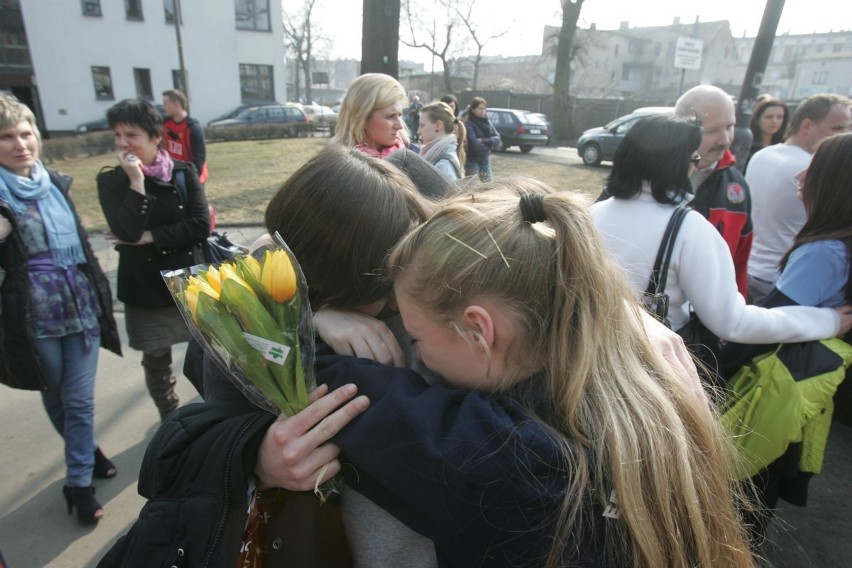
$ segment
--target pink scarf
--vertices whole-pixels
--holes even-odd
[[[380,151],[364,143],[361,143],[354,146],[356,149],[375,157],[380,158],[384,158],[393,152],[405,148],[405,146],[401,138],[397,138],[396,143],[392,146],[385,147]]]
[[[142,165],[142,169],[145,176],[153,178],[166,183],[171,181],[174,162],[170,155],[163,149],[158,149],[154,162],[149,166]]]

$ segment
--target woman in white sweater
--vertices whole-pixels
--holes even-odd
[[[701,142],[702,130],[694,123],[667,116],[654,116],[641,120],[630,130],[614,156],[613,168],[607,180],[607,190],[611,197],[592,206],[592,217],[609,251],[623,268],[637,293],[641,294],[647,287],[663,234],[670,218],[677,206],[691,199],[689,177],[698,157],[695,152]],[[818,340],[844,333],[852,327],[852,308],[845,306],[836,309],[792,306],[769,309],[748,305],[737,289],[733,262],[727,246],[718,231],[700,213],[689,211],[676,238],[667,277],[666,293],[669,297],[668,321],[675,332],[687,323],[690,305],[706,327],[722,340],[756,344]]]

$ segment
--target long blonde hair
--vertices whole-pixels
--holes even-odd
[[[634,294],[598,239],[586,206],[568,193],[557,193],[538,181],[516,178],[482,184],[478,193],[453,198],[398,244],[388,260],[392,277],[405,271],[406,293],[434,313],[451,321],[476,297],[486,297],[503,305],[514,321],[517,338],[508,355],[516,370],[541,370],[535,376],[552,406],[546,418],[536,417],[560,439],[570,477],[546,567],[562,566],[588,521],[583,505],[589,495],[603,505],[614,489],[622,521],[607,524],[607,555],[611,565],[656,568],[661,566],[752,567],[754,562],[734,502],[740,497],[729,472],[733,453],[718,421],[683,378],[676,375],[653,350],[642,327]],[[504,389],[525,374],[505,378]]]
[[[408,101],[406,91],[398,81],[389,75],[378,73],[368,73],[358,77],[351,82],[341,103],[335,138],[338,142],[350,147],[366,142],[365,132],[366,122],[374,111],[396,103]],[[399,132],[403,141],[407,146],[411,140],[406,126]]]

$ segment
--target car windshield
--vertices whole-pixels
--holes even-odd
[[[244,109],[237,114],[233,119],[246,119],[252,117],[259,109],[255,107],[252,108]]]
[[[524,117],[525,121],[529,123],[534,124],[546,125],[545,120],[540,116],[536,114],[530,113],[526,113]]]

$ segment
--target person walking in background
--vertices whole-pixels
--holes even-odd
[[[418,142],[422,141],[419,137],[418,133],[419,129],[420,112],[423,107],[419,95],[414,95],[411,100],[411,103],[406,112],[406,123],[410,133],[411,133],[413,138]]]
[[[787,132],[788,120],[788,111],[786,106],[781,100],[766,94],[759,96],[755,104],[750,124],[753,140],[745,166],[745,172],[752,156],[758,151],[766,147],[783,142]]]
[[[195,168],[189,163],[175,160],[162,148],[163,124],[159,113],[148,101],[127,99],[118,103],[108,110],[107,119],[114,132],[119,166],[103,170],[97,177],[98,194],[101,206],[119,255],[117,283],[117,296],[125,305],[125,317],[130,347],[143,352],[142,361],[147,387],[163,421],[177,408],[179,401],[174,388],[176,380],[172,372],[172,345],[189,340],[189,331],[161,276],[160,271],[187,267],[203,261],[198,244],[210,234],[208,205]]]
[[[204,184],[208,176],[206,160],[206,145],[203,126],[195,119],[188,116],[188,101],[184,93],[179,90],[173,89],[162,92],[164,112],[167,118],[164,124],[164,148],[173,159],[191,163],[195,166],[200,183]]]
[[[690,178],[691,193],[695,196],[689,204],[704,216],[718,231],[728,246],[734,265],[738,290],[743,296],[747,296],[747,265],[752,243],[751,201],[749,188],[743,176],[735,166],[736,161],[730,149],[734,137],[735,107],[729,95],[717,87],[706,85],[700,85],[688,90],[678,99],[675,109],[676,116],[684,118],[697,118],[703,127],[701,144],[697,149],[699,161]]]
[[[816,94],[802,101],[792,115],[789,134],[785,142],[762,149],[753,156],[746,171],[746,180],[751,190],[754,239],[748,265],[749,302],[759,303],[772,288],[781,259],[791,247],[795,236],[805,223],[806,217],[805,207],[798,196],[799,184],[795,176],[807,167],[819,142],[829,136],[846,132],[852,127],[851,101],[844,97],[832,94]]]
[[[118,474],[115,466],[96,445],[94,434],[94,394],[99,345],[121,356],[121,343],[113,316],[110,286],[100,267],[69,196],[70,178],[45,167],[39,159],[41,139],[32,110],[10,96],[0,94],[0,382],[14,388],[42,391],[43,404],[54,427],[65,440],[66,477],[63,492],[70,514],[75,508],[82,523],[96,523],[105,513],[96,499],[92,477],[109,478]]]
[[[375,157],[383,158],[395,151],[409,147],[410,136],[403,118],[404,107],[407,97],[405,90],[399,82],[391,76],[379,73],[368,73],[358,77],[350,84],[341,104],[335,141],[359,150]]]
[[[465,146],[466,130],[464,124],[454,116],[452,110],[445,102],[435,102],[423,107],[420,114],[418,135],[423,142],[420,155],[435,166],[449,179],[454,181],[460,179],[463,175],[462,165],[465,161]]]
[[[492,177],[490,158],[491,151],[499,149],[501,144],[500,135],[487,117],[487,104],[484,98],[478,96],[473,98],[467,110],[466,127],[468,144],[466,149],[465,176],[478,175],[482,181],[489,181]]]

